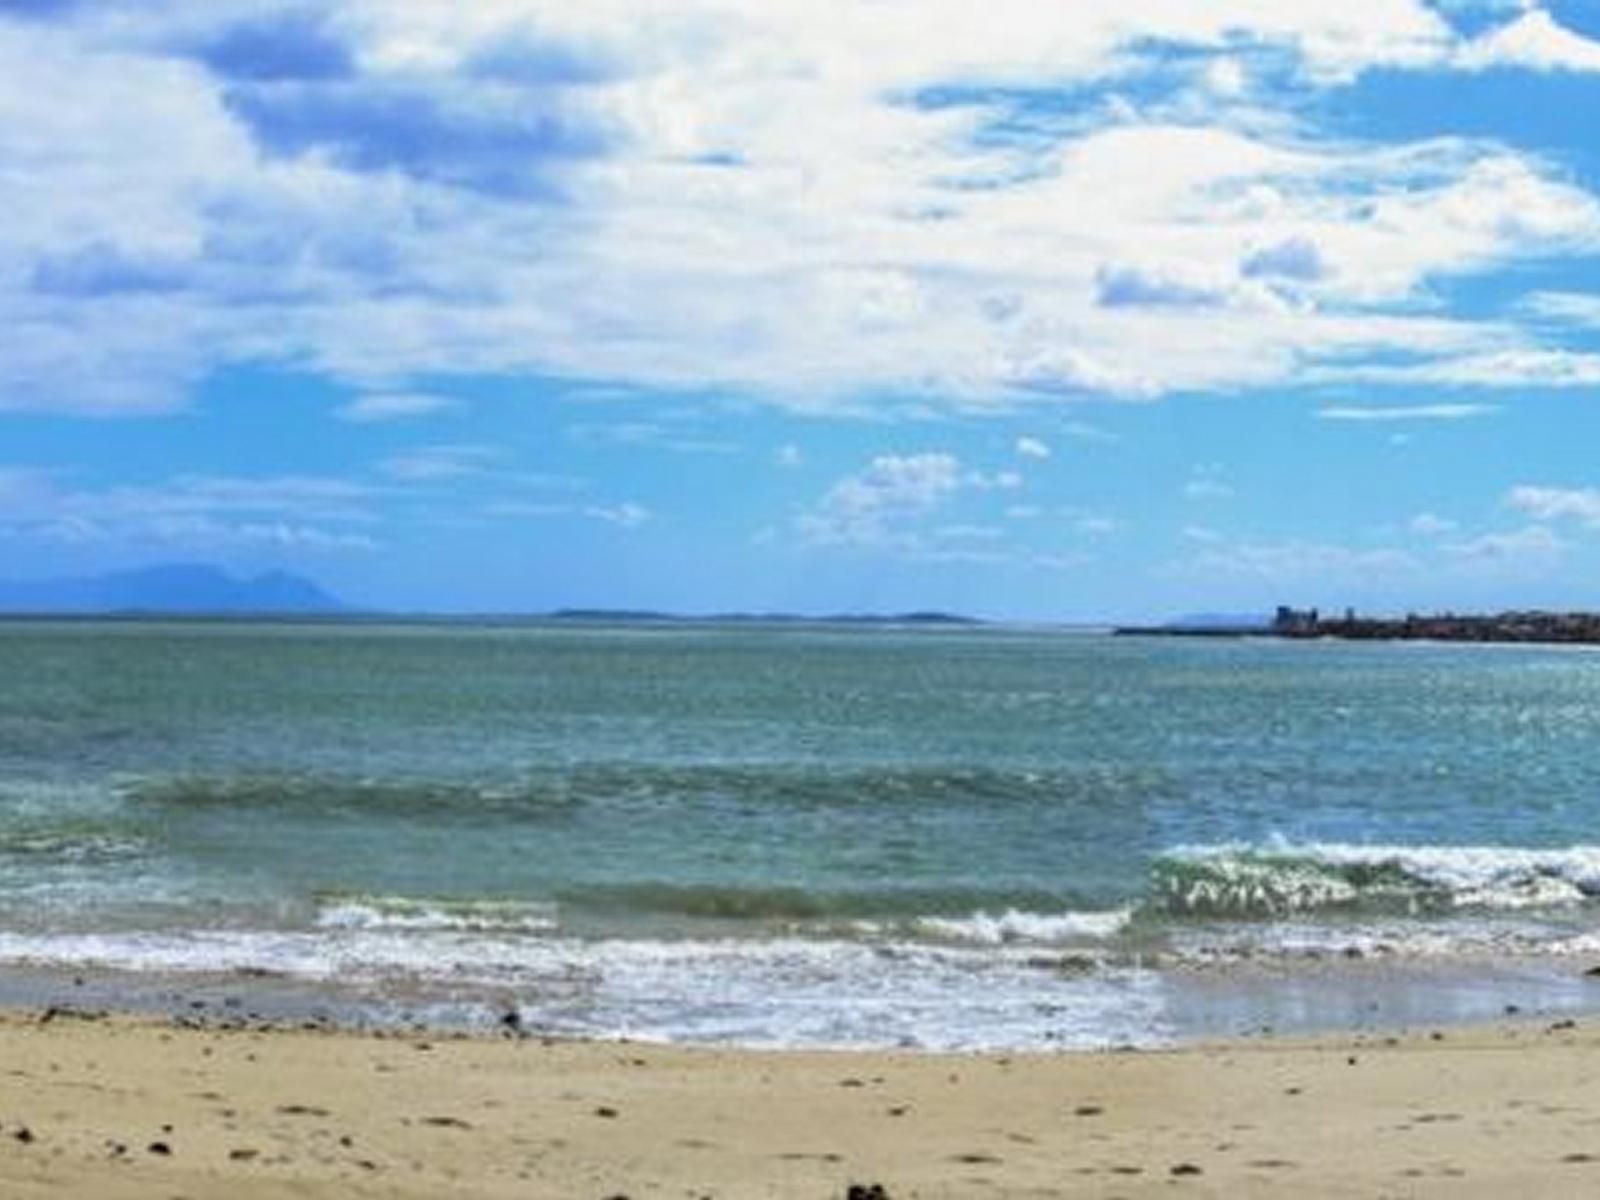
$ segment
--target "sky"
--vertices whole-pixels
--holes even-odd
[[[1600,4],[1527,0],[495,0],[0,0],[0,578],[38,579],[181,561],[302,572],[362,607],[460,612],[596,607],[820,613],[941,609],[1026,621],[1132,620],[1310,604],[1367,611],[1600,608]]]

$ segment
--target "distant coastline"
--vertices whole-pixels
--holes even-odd
[[[1157,626],[1119,626],[1113,632],[1119,636],[1262,637],[1302,640],[1325,639],[1368,641],[1420,641],[1545,644],[1600,644],[1600,613],[1586,612],[1507,611],[1493,614],[1467,615],[1449,613],[1424,615],[1410,614],[1400,618],[1359,616],[1352,609],[1337,617],[1323,616],[1317,608],[1300,610],[1281,605],[1272,619],[1258,624],[1201,624],[1179,623]]]

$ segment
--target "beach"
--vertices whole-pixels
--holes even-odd
[[[342,625],[34,622],[0,640],[0,1047],[0,1197],[445,1197],[861,1199],[1080,1196],[1583,1196],[1600,1185],[1600,845],[1600,672],[1576,650],[1117,638],[1005,629]]]
[[[764,1052],[514,1037],[431,1037],[298,1029],[193,1027],[188,1017],[166,1020],[43,1010],[0,1017],[0,1193],[10,1197],[524,1197],[736,1197],[821,1198],[879,1186],[888,1198],[1114,1196],[1486,1197],[1591,1195],[1600,1179],[1600,1025],[1543,1021],[1306,1040],[1241,1040],[1156,1051],[957,1055],[880,1052]]]

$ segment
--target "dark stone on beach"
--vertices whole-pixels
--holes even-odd
[[[163,1141],[153,1141],[148,1145],[147,1150],[150,1154],[161,1156],[170,1156],[172,1152],[170,1145]]]
[[[25,1144],[32,1144],[35,1140],[35,1136],[27,1126],[21,1126],[12,1133],[13,1138],[20,1143]]]
[[[252,1148],[237,1148],[229,1151],[229,1158],[233,1161],[249,1161],[259,1157],[259,1150]]]
[[[594,1111],[595,1116],[603,1118],[616,1118],[619,1114],[615,1108],[608,1106],[599,1106]]]
[[[1197,1176],[1203,1174],[1203,1169],[1194,1163],[1183,1162],[1171,1167],[1169,1173],[1174,1176]]]
[[[510,1033],[520,1035],[523,1031],[523,1021],[519,1010],[513,1007],[508,1009],[500,1018],[499,1022],[502,1027]]]
[[[470,1124],[462,1119],[450,1116],[432,1116],[421,1118],[421,1124],[437,1127],[448,1128],[471,1129]]]
[[[846,1200],[889,1200],[888,1193],[881,1184],[875,1183],[871,1184],[850,1184],[846,1193]]]
[[[1104,1111],[1103,1107],[1098,1105],[1087,1104],[1081,1105],[1074,1109],[1074,1116],[1084,1117],[1101,1115]]]

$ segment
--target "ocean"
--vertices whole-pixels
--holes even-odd
[[[771,624],[11,622],[0,626],[0,1002],[73,995],[128,1002],[295,1006],[359,1023],[466,1028],[762,1046],[899,1046],[928,1049],[1138,1046],[1258,1029],[1348,1028],[1595,1008],[1600,947],[1600,654],[1588,649],[1150,638],[996,627]]]

